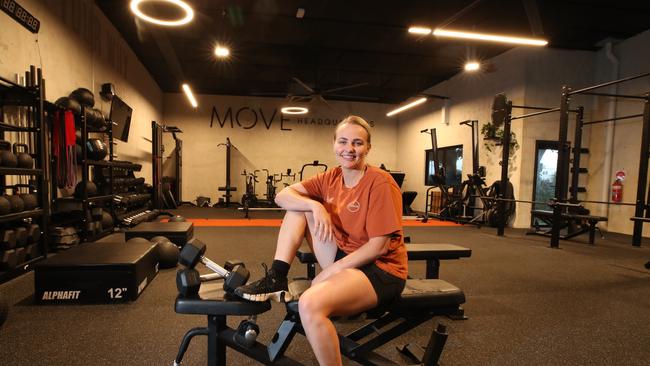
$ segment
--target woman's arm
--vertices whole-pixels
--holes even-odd
[[[378,258],[388,253],[389,244],[391,240],[390,236],[371,237],[367,243],[363,245],[353,252],[348,254],[343,258],[335,262],[321,271],[312,282],[312,285],[325,280],[329,277],[344,269],[351,268],[358,268],[366,264],[373,262]]]
[[[329,214],[323,205],[319,202],[310,198],[307,191],[301,183],[296,183],[281,190],[275,197],[275,203],[279,206],[288,211],[297,211],[312,212],[314,219],[315,229],[314,236],[323,241],[330,241],[334,240],[332,222]]]

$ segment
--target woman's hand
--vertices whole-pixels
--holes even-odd
[[[333,229],[330,215],[322,204],[318,202],[314,201],[314,204],[312,208],[312,212],[314,221],[314,236],[321,241],[328,242],[333,242],[334,240]]]

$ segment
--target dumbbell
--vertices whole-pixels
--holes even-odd
[[[245,268],[243,264],[234,264],[230,272],[211,260],[204,256],[206,249],[206,245],[197,239],[195,239],[186,244],[181,251],[179,255],[179,263],[189,269],[194,269],[196,265],[200,262],[213,271],[219,276],[224,279],[223,287],[226,292],[231,293],[238,287],[246,284],[250,276],[250,272]],[[197,283],[195,276],[191,275],[187,275],[186,279],[194,286],[200,286],[200,277]],[[198,292],[198,287],[196,291]]]
[[[200,275],[196,269],[186,269],[188,268],[177,271],[176,280],[177,287],[179,294],[183,297],[187,297],[196,296],[198,293],[202,282],[206,282],[223,278],[222,276],[217,273],[213,273],[204,275]]]

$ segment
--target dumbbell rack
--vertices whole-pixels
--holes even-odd
[[[25,87],[4,78],[0,77],[0,139],[5,139],[7,133],[27,133],[33,154],[35,169],[15,168],[0,166],[0,188],[4,191],[9,186],[7,180],[10,176],[12,181],[17,181],[16,177],[26,176],[35,182],[29,192],[37,195],[38,207],[32,210],[12,213],[0,216],[2,238],[8,241],[0,243],[0,284],[31,270],[33,264],[47,256],[49,239],[48,229],[50,213],[49,188],[47,165],[49,157],[46,149],[45,98],[44,82],[41,70],[31,66],[29,71],[25,73]],[[10,118],[17,115],[26,122],[23,127],[10,122]],[[24,228],[26,223],[34,236],[27,237]]]

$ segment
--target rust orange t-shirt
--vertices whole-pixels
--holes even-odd
[[[407,261],[407,255],[403,240],[402,221],[402,201],[400,189],[389,173],[376,167],[368,166],[364,175],[355,187],[349,188],[344,185],[342,168],[338,167],[316,176],[301,183],[311,198],[321,203],[330,214],[334,229],[335,240],[339,248],[346,253],[351,253],[368,242],[370,238],[391,235],[388,253],[377,259],[375,263],[381,269],[399,278],[406,279],[408,274]]]

